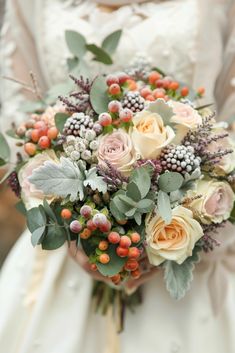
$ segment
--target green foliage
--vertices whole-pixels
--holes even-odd
[[[180,265],[175,262],[171,261],[167,261],[163,263],[164,273],[164,278],[166,285],[166,287],[170,294],[172,298],[179,300],[184,297],[185,293],[190,289],[190,284],[193,278],[193,272],[195,265],[199,260],[199,253],[201,250],[201,246],[195,246],[192,256],[188,258]]]
[[[112,59],[108,53],[103,49],[94,44],[87,44],[86,46],[87,50],[94,54],[95,56],[93,60],[98,61],[102,63],[107,65],[111,65],[113,63]]]
[[[72,30],[67,30],[65,33],[65,37],[67,45],[71,53],[75,55],[75,56],[79,58],[83,57],[86,52],[86,41],[84,37],[84,36],[77,32]]]
[[[158,214],[159,212],[160,217],[164,220],[166,224],[169,224],[171,221],[172,217],[172,213],[170,199],[169,195],[165,192],[160,190],[158,193],[157,204]]]
[[[122,34],[122,30],[117,30],[109,35],[104,39],[102,43],[102,47],[105,51],[111,55],[114,54],[115,51],[118,45]]]
[[[64,113],[56,113],[54,120],[55,118],[55,124],[57,128],[60,132],[60,133],[64,133],[63,132],[64,125],[69,116],[68,114]]]
[[[65,228],[60,227],[58,224],[52,224],[47,227],[47,231],[45,235],[42,240],[42,248],[45,250],[53,250],[58,248],[62,246],[65,242],[67,238]]]
[[[168,193],[178,190],[182,185],[184,181],[184,180],[183,176],[179,173],[175,172],[166,172],[160,176],[158,180],[158,185],[161,191]]]
[[[10,148],[3,134],[1,132],[0,134],[0,166],[2,166],[8,163],[10,158]]]
[[[229,220],[231,223],[235,224],[235,201],[234,203],[233,210],[232,210]]]
[[[33,171],[32,175],[28,180],[38,188],[36,189],[42,190],[46,196],[52,195],[57,197],[61,197],[65,199],[66,197],[70,196],[70,201],[72,202],[78,199],[83,200],[85,196],[85,187],[89,185],[93,190],[98,190],[104,193],[107,191],[107,186],[103,179],[97,175],[95,168],[93,168],[88,171],[84,171],[81,165],[78,165],[74,163],[69,159],[61,156],[60,163],[49,161],[45,162],[43,166],[40,167]]]
[[[90,98],[91,104],[93,108],[97,114],[100,114],[106,111],[108,106],[109,100],[107,93],[107,87],[106,82],[104,77],[100,76],[98,76],[94,81],[91,88],[90,94]]]
[[[123,190],[117,192],[114,196],[110,203],[110,210],[113,215],[117,220],[121,220],[129,218],[134,219],[137,224],[141,225],[142,215],[147,213],[151,211],[154,207],[154,203],[150,196],[149,192],[151,184],[150,174],[146,168],[140,167],[133,171],[130,177],[130,182],[129,182],[125,191]]]
[[[106,264],[97,263],[97,267],[100,273],[105,276],[112,276],[120,272],[124,265],[126,261],[126,258],[122,258],[120,257],[116,254],[116,250],[117,246],[111,244],[106,252],[109,254],[110,258],[110,262]]]
[[[16,203],[15,207],[17,210],[17,211],[21,213],[25,216],[26,216],[27,212],[27,211],[24,204],[22,200],[20,200],[20,201]]]

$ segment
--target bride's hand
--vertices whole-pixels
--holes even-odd
[[[90,265],[88,258],[84,252],[76,246],[76,242],[72,241],[69,248],[69,253],[71,257],[75,260],[76,263],[80,266],[95,280],[104,282],[110,284],[111,282],[110,278],[104,276],[97,271],[95,271],[91,270]],[[141,285],[142,285],[148,281],[158,272],[159,272],[159,268],[153,267],[148,270],[148,271],[141,275],[142,276],[138,279],[129,279],[126,283],[125,281],[125,286],[128,290],[132,290],[139,287]],[[142,260],[142,264],[147,263],[147,259],[146,258]]]

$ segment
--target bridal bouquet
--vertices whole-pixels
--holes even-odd
[[[154,267],[162,267],[167,289],[173,298],[180,299],[189,288],[195,263],[199,262],[199,253],[211,251],[219,245],[214,236],[218,228],[224,226],[225,222],[234,220],[234,182],[235,156],[234,145],[228,134],[225,123],[216,123],[215,114],[207,107],[197,106],[204,89],[195,93],[158,69],[148,67],[142,68],[131,67],[122,72],[98,76],[91,80],[71,76],[77,88],[67,97],[59,97],[60,102],[41,111],[36,111],[21,125],[9,133],[18,139],[24,150],[17,154],[17,165],[8,178],[9,184],[20,199],[25,210],[33,246],[40,245],[43,249],[52,250],[60,247],[66,242],[75,241],[87,256],[91,268],[109,279],[112,293],[124,293],[125,284],[130,278],[137,279]],[[9,149],[1,134],[1,162],[7,161]],[[101,293],[96,286],[95,295]]]

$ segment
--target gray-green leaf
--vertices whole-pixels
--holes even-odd
[[[173,110],[163,99],[157,99],[156,101],[152,102],[149,103],[146,109],[146,110],[159,114],[162,118],[164,122],[164,125],[172,126],[171,119],[173,115],[174,115]]]
[[[141,199],[141,193],[138,187],[134,182],[130,182],[127,186],[127,190],[126,195],[130,198],[137,202]]]
[[[37,229],[43,226],[45,226],[46,222],[46,216],[42,209],[38,207],[36,207],[27,211],[27,225],[31,233],[32,233]]]
[[[10,149],[8,144],[3,134],[1,132],[0,135],[0,157],[1,165],[2,165],[6,164],[9,160],[10,156]]]
[[[103,49],[94,44],[87,44],[86,47],[89,51],[93,53],[95,56],[94,60],[95,60],[107,65],[111,65],[113,63],[112,59],[108,53]]]
[[[63,132],[64,125],[66,121],[69,117],[69,115],[64,113],[56,113],[54,120],[55,118],[55,124],[57,128],[60,132],[60,133],[64,133]]]
[[[83,57],[86,52],[86,41],[83,35],[75,31],[69,30],[68,29],[65,33],[65,37],[67,45],[71,53],[80,58]]]
[[[66,236],[66,232],[64,228],[60,227],[57,225],[49,225],[47,229],[47,233],[43,236],[42,243],[42,248],[45,250],[53,250],[58,248],[62,246],[65,242],[67,238]]]
[[[202,249],[199,247],[195,247],[194,251],[192,256],[187,259],[180,265],[175,262],[171,261],[167,261],[163,264],[164,270],[164,278],[166,285],[166,287],[170,294],[172,298],[179,300],[184,297],[185,293],[190,289],[190,284],[193,278],[193,272],[195,265],[199,260],[199,251]]]
[[[139,190],[141,194],[141,198],[144,198],[147,194],[149,191],[151,184],[151,179],[149,174],[146,168],[145,167],[141,167],[136,169],[132,172],[130,179],[130,182],[134,182],[138,187]]]
[[[179,173],[175,172],[166,172],[160,176],[158,180],[158,184],[160,189],[161,190],[167,193],[169,193],[178,190],[182,185],[184,181],[184,180],[183,176]]]
[[[53,196],[65,198],[70,195],[70,201],[72,202],[76,200],[79,194],[80,201],[84,198],[84,193],[83,176],[78,166],[73,163],[72,161],[62,156],[59,163],[48,161],[45,162],[44,165],[34,170],[31,177],[29,179],[30,182],[36,186],[36,188],[43,191],[45,195],[53,195]]]
[[[109,35],[103,40],[102,44],[102,48],[107,52],[112,55],[115,51],[118,45],[122,34],[122,30],[117,30]]]
[[[168,194],[160,190],[158,193],[157,206],[160,217],[164,220],[166,224],[170,224],[172,217],[172,213],[170,201]]]
[[[34,247],[39,244],[40,244],[41,241],[44,235],[44,234],[46,227],[45,225],[42,226],[34,230],[31,236],[31,242]]]
[[[106,111],[108,106],[109,100],[107,93],[107,87],[106,82],[104,77],[100,76],[98,76],[94,81],[91,88],[90,94],[90,98],[91,104],[93,108],[97,114],[100,114]]]
[[[107,184],[104,182],[103,177],[97,175],[97,171],[96,167],[94,167],[87,171],[85,171],[86,176],[86,180],[84,181],[84,185],[87,186],[89,185],[90,186],[92,190],[98,190],[99,192],[106,193],[107,191]]]

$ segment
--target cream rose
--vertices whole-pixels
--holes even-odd
[[[203,231],[198,221],[193,218],[193,213],[189,210],[181,206],[178,206],[172,210],[172,219],[170,224],[166,224],[162,218],[158,215],[151,217],[151,215],[146,218],[146,239],[147,245],[146,249],[150,263],[153,265],[157,266],[166,260],[170,260],[182,264],[188,257],[192,255],[192,251],[196,243],[203,235]]]
[[[235,144],[233,140],[229,137],[225,137],[225,138],[214,141],[209,144],[207,148],[210,152],[216,152],[220,150],[225,150],[230,149],[228,150],[233,150],[233,152],[225,155],[226,156],[221,157],[215,165],[213,170],[217,175],[221,175],[222,176],[231,173],[235,168]],[[224,130],[218,130],[217,129],[216,134],[222,134],[227,132]]]
[[[163,147],[164,147],[171,143],[175,136],[173,129],[169,126],[164,126],[164,124],[161,116],[157,113],[145,110],[136,114],[133,119],[133,123],[134,125],[131,133],[131,137],[136,151],[142,158],[147,159],[153,159],[159,156]]]
[[[188,104],[186,104],[179,102],[174,101],[170,101],[169,103],[173,110],[174,115],[172,116],[171,121],[171,122],[176,124],[176,138],[174,142],[177,143],[181,141],[185,136],[190,129],[196,129],[197,126],[202,123],[202,118],[200,114]]]
[[[133,168],[133,166],[136,161],[136,154],[130,137],[125,131],[120,129],[110,134],[104,136],[100,139],[98,151],[98,160],[99,164],[105,164],[105,161],[107,161],[114,167],[119,171],[125,175],[129,175]]]
[[[211,222],[218,223],[228,219],[233,208],[235,197],[232,189],[228,183],[215,180],[215,179],[209,180],[199,180],[196,185],[196,189],[188,191],[187,197],[193,197],[198,195],[202,196],[190,202],[190,208],[194,211],[196,216],[200,219],[202,223],[206,224],[210,224]]]
[[[36,189],[36,187],[31,183],[30,183],[28,179],[32,174],[35,169],[41,166],[44,162],[49,160],[54,161],[59,161],[56,155],[53,150],[48,150],[33,157],[20,169],[19,176],[19,181],[21,188],[21,196],[27,210],[38,206],[43,203],[45,196],[42,191]],[[53,197],[47,197],[48,201],[52,201]]]

